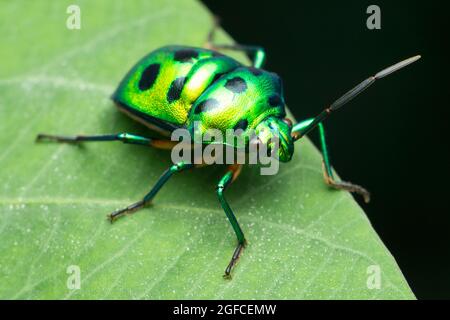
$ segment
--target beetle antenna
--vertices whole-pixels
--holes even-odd
[[[350,101],[366,89],[371,85],[377,80],[382,78],[414,62],[421,58],[420,54],[404,60],[384,69],[372,76],[363,81],[332,103],[330,106],[325,109],[308,124],[305,126],[294,125],[292,130],[294,141],[299,139],[308,133],[312,130],[321,122],[329,117],[332,112],[337,110]]]

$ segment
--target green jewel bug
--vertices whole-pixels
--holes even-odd
[[[267,144],[273,136],[279,139],[279,147],[276,152],[279,160],[283,162],[290,162],[294,149],[294,143],[318,126],[323,157],[324,181],[331,187],[357,193],[363,196],[367,203],[370,198],[369,192],[359,185],[335,180],[328,157],[324,128],[322,123],[332,113],[351,100],[377,80],[418,60],[420,56],[409,58],[383,70],[363,81],[334,102],[315,117],[300,122],[294,125],[286,116],[282,82],[277,74],[260,69],[265,59],[265,52],[261,47],[235,44],[231,45],[214,44],[214,36],[217,26],[217,22],[209,33],[206,48],[200,48],[181,46],[169,46],[157,49],[140,60],[125,76],[111,98],[121,111],[155,131],[168,137],[176,128],[184,128],[194,132],[193,123],[197,121],[201,124],[200,130],[217,129],[223,132],[228,129],[255,130],[260,143]],[[217,184],[216,191],[221,205],[237,237],[238,244],[225,271],[224,277],[231,278],[231,272],[246,244],[245,236],[233,212],[224,196],[224,192],[240,173],[242,164],[228,165],[228,170]],[[155,139],[127,133],[85,136],[66,136],[42,134],[37,135],[37,141],[50,141],[76,143],[90,141],[117,141],[165,149],[171,149],[175,143],[169,139]],[[197,165],[181,162],[172,165],[165,171],[147,195],[142,200],[107,215],[111,222],[125,214],[134,212],[149,203],[173,174],[196,166]],[[230,57],[220,53],[219,50],[237,50],[254,55],[252,66],[246,66]]]

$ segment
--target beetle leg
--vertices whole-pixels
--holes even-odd
[[[329,157],[327,144],[326,141],[325,130],[323,124],[321,121],[318,125],[320,140],[321,147],[323,159],[323,173],[325,182],[330,186],[337,189],[341,189],[360,194],[364,199],[366,203],[370,201],[370,193],[364,188],[358,185],[351,183],[343,181],[336,181],[334,177]],[[308,119],[301,122],[295,126],[296,132],[292,132],[294,137],[297,133],[297,131],[301,132],[302,128],[307,127],[314,119]]]
[[[120,209],[113,212],[107,216],[111,223],[112,222],[121,216],[135,212],[137,210],[142,208],[150,202],[162,187],[169,179],[174,173],[182,171],[194,167],[194,164],[187,164],[183,162],[175,164],[168,168],[160,177],[153,188],[150,191],[143,199],[126,207],[127,208]]]
[[[253,56],[253,67],[257,68],[261,68],[265,61],[265,52],[263,48],[259,46],[250,45],[232,44],[233,45],[227,44],[218,44],[214,43],[215,34],[220,25],[218,17],[215,17],[213,26],[208,35],[205,47],[209,49],[216,50],[227,50],[242,51]]]
[[[83,135],[67,136],[40,134],[37,135],[36,140],[37,142],[46,141],[73,143],[99,141],[121,141],[124,143],[151,146],[162,149],[170,149],[178,142],[173,141],[158,139],[149,138],[137,135],[126,133],[118,133],[120,134],[98,135],[93,135],[87,136]]]
[[[343,181],[335,181],[329,158],[328,150],[326,142],[325,131],[323,124],[320,122],[318,126],[319,130],[320,140],[323,157],[323,169],[324,179],[326,183],[332,187],[337,189],[341,189],[356,193],[361,195],[367,204],[370,200],[370,193],[364,188],[358,185],[351,183]]]
[[[227,187],[238,177],[242,168],[242,165],[231,165],[228,171],[221,179],[216,188],[220,203],[224,211],[236,234],[238,242],[237,246],[227,267],[225,271],[224,278],[231,278],[231,271],[234,266],[237,262],[246,244],[246,240],[242,230],[232,210],[229,205],[224,196],[224,192]]]

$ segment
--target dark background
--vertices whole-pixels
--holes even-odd
[[[287,103],[297,120],[313,116],[361,80],[394,63],[420,53],[423,58],[407,68],[380,81],[326,121],[332,163],[341,176],[346,180],[361,184],[372,192],[372,201],[366,205],[358,199],[383,241],[395,257],[417,298],[450,298],[450,216],[448,208],[450,182],[448,168],[450,163],[448,139],[449,80],[449,32],[450,11],[444,1],[310,1],[227,1],[203,0],[213,13],[220,17],[223,28],[238,42],[245,44],[257,44],[266,48],[267,56],[266,69],[276,72],[283,78]],[[367,6],[375,4],[381,8],[381,30],[370,30],[366,28]],[[316,135],[312,134],[313,141],[317,142]]]

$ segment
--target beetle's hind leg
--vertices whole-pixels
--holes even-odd
[[[143,199],[126,207],[127,208],[120,209],[113,212],[107,216],[111,223],[123,215],[132,213],[146,206],[155,196],[162,187],[169,179],[173,174],[194,167],[194,164],[188,164],[181,162],[176,164],[175,164],[168,168],[160,177],[153,188],[150,191]]]
[[[351,192],[356,193],[361,195],[367,204],[370,200],[370,193],[366,189],[361,186],[349,182],[341,181],[336,181],[333,174],[331,163],[329,157],[328,149],[326,141],[325,130],[323,124],[320,122],[318,125],[320,139],[320,143],[323,157],[323,172],[325,183],[332,187],[336,189],[342,189]],[[302,124],[306,127],[308,125],[314,120],[312,119],[308,119],[295,126],[301,130]]]
[[[219,17],[214,17],[214,23],[208,35],[205,47],[209,49],[216,50],[227,50],[242,51],[251,56],[253,61],[252,63],[253,67],[257,68],[261,68],[265,61],[265,51],[262,47],[258,46],[251,45],[233,44],[219,44],[215,43],[215,36],[216,32],[220,25]]]

